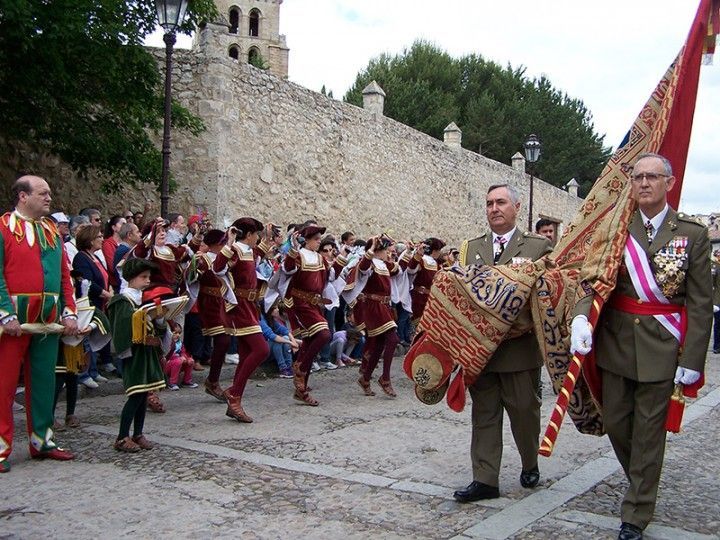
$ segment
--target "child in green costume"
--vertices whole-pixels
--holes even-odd
[[[145,313],[132,317],[142,304],[142,291],[150,285],[150,276],[155,264],[143,259],[129,259],[122,267],[123,278],[128,282],[128,287],[120,294],[114,295],[108,306],[108,315],[112,331],[112,345],[123,363],[123,382],[128,399],[122,411],[119,432],[114,448],[119,451],[133,453],[145,449],[150,449],[154,446],[143,434],[143,429],[148,395],[150,391],[158,390],[165,387],[165,381],[159,360],[164,351],[169,350],[171,343],[171,335],[164,317],[158,316],[150,322]],[[133,436],[130,438],[130,428],[133,424]]]

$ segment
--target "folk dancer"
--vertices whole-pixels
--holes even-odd
[[[303,340],[293,365],[294,399],[315,407],[320,403],[310,395],[308,385],[310,370],[314,358],[331,337],[328,324],[324,314],[324,307],[332,301],[322,296],[327,284],[341,274],[346,261],[343,257],[337,257],[332,267],[318,252],[322,236],[327,229],[314,225],[309,225],[291,235],[292,246],[282,264],[282,271],[286,281],[281,287],[284,291],[284,301],[292,331],[295,337]],[[300,246],[299,237],[304,238],[304,247]]]
[[[132,256],[152,261],[155,266],[152,276],[152,282],[149,288],[157,286],[168,287],[177,293],[181,272],[180,265],[188,261],[200,245],[201,237],[194,238],[188,244],[179,246],[167,243],[167,230],[170,223],[158,217],[155,222],[147,225],[143,232],[143,240],[135,245]]]
[[[412,323],[417,324],[421,318],[432,286],[432,282],[440,266],[439,262],[441,251],[445,244],[442,240],[431,237],[426,240],[412,252],[406,249],[399,262],[402,269],[406,271],[411,283],[410,295],[412,300]]]
[[[212,229],[206,232],[200,250],[194,256],[188,269],[188,291],[197,296],[197,303],[203,336],[212,337],[213,345],[209,374],[204,383],[205,392],[221,402],[226,403],[224,392],[219,383],[219,378],[226,353],[230,344],[230,335],[225,332],[231,325],[228,316],[228,310],[238,303],[227,273],[217,276],[213,270],[213,265],[226,242],[225,233],[218,229]]]
[[[257,267],[268,252],[269,246],[265,240],[258,242],[264,229],[263,224],[254,218],[244,217],[233,222],[226,232],[226,243],[217,254],[213,264],[213,270],[217,276],[229,278],[237,302],[227,313],[225,334],[237,337],[240,361],[236,369],[232,385],[223,392],[227,403],[226,415],[240,422],[250,423],[254,420],[244,411],[241,402],[248,379],[253,372],[269,355],[269,347],[262,334],[257,303],[261,296],[260,286],[257,274]],[[225,347],[225,350],[213,351],[214,363],[224,358],[230,341],[220,337],[220,348]],[[266,231],[265,238],[272,233]],[[219,389],[213,386],[213,392]],[[273,225],[268,224],[269,231]]]
[[[395,350],[399,342],[395,317],[392,307],[392,277],[402,271],[397,263],[390,261],[390,248],[392,241],[384,236],[376,236],[367,241],[364,255],[356,268],[357,276],[354,281],[355,287],[349,292],[344,293],[349,305],[356,299],[361,306],[357,311],[362,320],[367,336],[358,382],[366,396],[375,396],[370,384],[372,375],[382,355],[383,361],[383,370],[378,382],[383,391],[390,397],[396,397],[390,378],[390,371]]]

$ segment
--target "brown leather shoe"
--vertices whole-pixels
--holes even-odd
[[[194,362],[193,369],[195,371],[204,371],[205,369],[205,367],[201,364],[198,362]]]
[[[141,451],[141,447],[137,444],[129,437],[124,437],[123,439],[119,439],[115,441],[114,445],[114,449],[121,452],[130,453],[136,453]]]
[[[81,425],[79,419],[74,415],[67,415],[65,419],[65,425],[68,427],[72,428],[76,428],[80,426]]]
[[[205,392],[215,398],[221,402],[226,402],[226,398],[223,390],[218,382],[211,382],[206,379],[204,385]]]
[[[231,395],[227,389],[224,393],[228,406],[225,415],[242,423],[252,423],[253,419],[248,415],[246,414],[241,405],[240,398]]]
[[[141,434],[140,436],[132,437],[132,441],[138,446],[142,449],[147,450],[153,449],[155,446],[155,444],[149,441],[145,436]]]
[[[38,451],[32,446],[30,446],[30,455],[32,459],[47,459],[61,461],[65,461],[72,460],[76,457],[72,453],[63,449],[59,447],[56,447],[50,450],[44,451]]]

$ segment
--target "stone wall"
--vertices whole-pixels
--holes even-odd
[[[210,27],[192,51],[177,51],[173,76],[173,95],[205,122],[207,130],[196,139],[173,131],[171,169],[178,187],[171,197],[170,210],[185,213],[206,209],[220,226],[244,214],[285,225],[313,217],[336,233],[350,229],[363,236],[384,231],[396,237],[419,239],[433,234],[454,242],[485,231],[484,200],[488,185],[506,182],[515,185],[523,196],[519,225],[526,229],[529,177],[513,168],[466,150],[455,148],[393,120],[322,95],[227,57]],[[159,200],[150,186],[109,197],[87,187],[93,184],[79,179],[61,163],[35,155],[34,167],[53,181],[58,207],[73,212],[84,206],[99,205],[108,213],[142,207],[147,199]],[[533,223],[540,215],[565,223],[572,219],[581,200],[555,187],[535,180]],[[162,67],[163,50],[152,50]]]
[[[202,139],[218,143],[218,207],[211,211],[221,223],[246,213],[283,223],[314,217],[335,231],[351,229],[362,236],[383,231],[405,238],[419,238],[434,234],[455,242],[485,230],[484,200],[488,185],[506,182],[515,185],[523,196],[520,225],[526,227],[529,177],[513,168],[466,150],[450,148],[444,143],[393,120],[327,97],[254,68],[218,57],[204,64],[204,73],[196,75],[194,95],[202,95],[195,105],[210,129]],[[540,215],[567,223],[575,214],[581,200],[562,190],[535,180],[533,223]],[[189,55],[203,54],[197,50]]]

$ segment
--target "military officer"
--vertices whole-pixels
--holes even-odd
[[[536,338],[532,332],[503,342],[490,359],[484,371],[469,389],[472,400],[472,424],[471,457],[474,481],[464,489],[455,492],[454,496],[460,503],[499,497],[499,475],[503,445],[502,436],[503,408],[508,414],[514,439],[522,460],[521,485],[527,488],[535,487],[539,481],[538,456],[540,425],[540,369],[543,363]],[[520,230],[515,226],[520,205],[518,191],[508,184],[492,185],[486,195],[486,213],[491,232],[463,243],[460,254],[460,264],[501,265],[538,259],[551,251],[550,243],[545,237]],[[531,318],[529,306],[526,306],[518,318]]]
[[[704,368],[712,317],[712,290],[710,266],[710,246],[707,228],[694,219],[674,211],[667,203],[667,194],[676,183],[668,159],[656,154],[640,155],[633,169],[631,179],[632,196],[639,205],[629,225],[629,233],[616,285],[596,326],[595,345],[586,320],[592,300],[592,292],[576,304],[571,333],[571,350],[586,355],[594,345],[596,361],[602,376],[602,409],[604,426],[629,482],[621,507],[621,526],[618,538],[622,540],[640,539],[654,512],[665,447],[665,421],[674,384],[690,385],[698,381]],[[681,316],[687,314],[687,331],[682,331]]]

